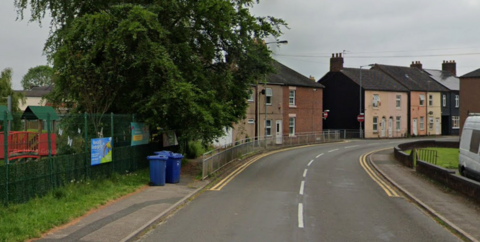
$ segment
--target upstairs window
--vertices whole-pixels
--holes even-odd
[[[295,106],[295,100],[296,94],[295,90],[290,90],[289,93],[289,105],[291,106]]]
[[[429,94],[429,106],[433,106],[433,95]]]
[[[248,94],[249,95],[248,100],[250,102],[254,102],[254,97],[253,92],[254,91],[250,90],[249,89]]]
[[[271,88],[266,88],[266,104],[268,105],[272,105],[272,100],[273,92]]]
[[[442,106],[445,107],[446,107],[446,96],[444,93],[442,96]]]
[[[380,105],[380,98],[378,94],[374,94],[373,96],[373,100],[372,105],[374,108],[378,108]]]
[[[419,104],[420,106],[424,106],[425,99],[424,95],[419,95]]]
[[[455,107],[458,108],[459,106],[459,95],[456,95],[455,98]]]
[[[401,108],[401,95],[396,95],[396,108]]]

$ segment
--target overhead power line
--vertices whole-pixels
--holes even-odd
[[[454,54],[436,54],[414,55],[391,55],[387,56],[381,55],[368,55],[370,56],[364,55],[366,56],[350,54],[346,57],[351,58],[408,58],[429,57],[437,57],[458,56],[467,56],[480,55],[480,53],[456,53]],[[295,57],[310,58],[329,58],[332,56],[328,55],[305,55],[283,54],[274,54],[272,55],[281,56]]]

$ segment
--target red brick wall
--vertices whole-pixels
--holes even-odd
[[[479,106],[480,100],[480,78],[460,78],[460,128],[462,129],[465,121],[467,117],[468,112],[473,113],[471,112],[480,113],[480,104]]]
[[[323,130],[323,89],[319,88],[296,87],[296,107],[289,107],[289,87],[285,86],[283,90],[283,103],[282,107],[284,107],[283,117],[283,135],[289,135],[289,114],[296,114],[296,128],[295,133],[313,132],[314,131],[319,132]]]

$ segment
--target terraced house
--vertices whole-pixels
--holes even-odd
[[[408,95],[408,89],[394,80],[394,79],[380,71],[374,69],[346,68],[343,67],[343,57],[339,54],[333,54],[331,60],[330,71],[323,77],[318,82],[325,86],[324,97],[324,108],[329,110],[329,114],[324,123],[324,129],[344,130],[351,134],[358,137],[373,138],[402,137],[406,135],[407,131]],[[364,122],[358,122],[357,117],[360,113],[364,114]]]

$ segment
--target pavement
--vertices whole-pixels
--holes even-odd
[[[55,229],[37,241],[49,241],[53,242],[70,241],[99,241],[104,242],[135,241],[138,237],[175,212],[204,190],[210,182],[196,180],[191,176],[182,174],[179,183],[162,186],[149,187],[104,206],[62,227]],[[381,175],[398,189],[407,199],[416,204],[426,212],[440,220],[451,230],[468,241],[480,241],[480,212],[479,205],[472,202],[465,198],[430,181],[418,174],[413,170],[402,165],[394,159],[392,148],[374,153],[369,156],[369,162]]]

